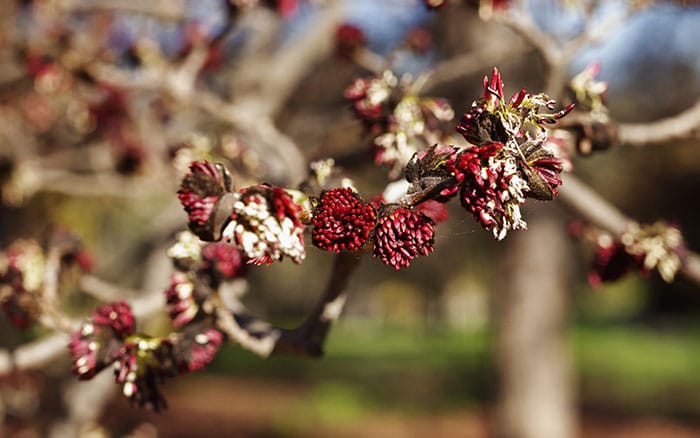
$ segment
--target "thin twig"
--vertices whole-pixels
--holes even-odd
[[[654,144],[667,143],[671,141],[683,138],[687,138],[700,131],[700,99],[695,104],[677,115],[654,122],[634,124],[620,124],[618,127],[618,139],[621,144],[636,146],[643,146]]]
[[[54,363],[55,358],[62,354],[66,354],[69,337],[66,333],[55,333],[53,334],[31,342],[24,344],[13,351],[0,350],[0,375],[6,374],[16,369],[24,370],[27,369],[37,369]]]
[[[66,12],[79,12],[106,11],[134,13],[152,16],[163,20],[176,21],[183,21],[186,17],[185,0],[153,0],[145,1],[123,0],[99,0],[95,1],[69,0],[60,0],[53,3],[57,8]]]

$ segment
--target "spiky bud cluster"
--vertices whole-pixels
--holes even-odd
[[[434,250],[434,234],[433,223],[428,217],[417,211],[404,208],[398,208],[379,218],[375,231],[373,256],[380,259],[383,263],[398,270],[403,267],[408,267],[412,260],[420,255],[425,256]]]
[[[83,323],[78,331],[72,334],[69,347],[73,361],[73,372],[82,380],[91,379],[95,374],[114,361],[119,354],[119,349],[122,342],[134,333],[134,319],[128,304],[124,302],[116,302],[98,308],[87,321]]]
[[[217,330],[210,328],[201,330],[187,331],[177,344],[177,350],[178,366],[181,370],[190,372],[202,370],[213,360],[216,354],[223,343],[224,339],[223,335]]]
[[[526,224],[521,215],[520,206],[525,200],[523,192],[527,189],[526,183],[519,175],[515,159],[507,154],[502,154],[503,144],[495,143],[490,145],[471,148],[460,155],[458,167],[465,174],[460,193],[460,200],[464,208],[471,212],[476,220],[486,229],[491,231],[495,239],[501,240],[506,236],[508,231],[526,228]]]
[[[135,333],[134,317],[128,304],[123,302],[117,302],[99,307],[87,321],[82,324],[78,331],[72,334],[69,346],[73,362],[73,372],[82,380],[92,379],[99,371],[112,364],[116,383],[121,385],[123,395],[140,406],[149,406],[157,411],[166,406],[165,400],[157,387],[167,377],[171,377],[183,372],[199,370],[211,361],[224,340],[222,334],[211,328],[195,326],[181,334],[174,334],[166,338],[152,337]]]
[[[504,94],[502,77],[498,69],[494,68],[491,78],[484,77],[483,82],[484,92],[481,98],[474,101],[470,109],[465,113],[456,129],[468,141],[476,146],[497,142],[507,144],[514,141],[520,144],[526,142],[543,143],[546,139],[545,125],[551,125],[571,111],[575,105],[571,104],[560,111],[555,113],[541,112],[542,108],[549,110],[554,109],[556,102],[543,93],[537,94],[530,94],[524,88],[512,95],[507,102]]]
[[[169,287],[165,292],[167,311],[173,323],[176,327],[182,326],[192,321],[198,313],[200,305],[194,297],[195,287],[194,282],[190,279],[189,275],[183,272],[174,272],[171,276],[171,283]]]
[[[200,312],[209,307],[204,305],[216,292],[218,288],[223,282],[230,281],[245,275],[247,268],[246,259],[237,246],[226,242],[204,243],[189,232],[178,233],[178,241],[168,249],[168,253],[176,270],[171,276],[171,284],[165,291],[166,305],[173,324],[178,328],[188,324],[194,320]]]
[[[229,173],[223,165],[206,161],[195,161],[190,164],[190,172],[183,179],[178,194],[178,198],[188,215],[188,226],[200,239],[209,241],[218,240],[220,233],[221,221],[226,218],[219,218],[213,214],[217,204],[224,194],[231,191],[231,179]]]
[[[376,222],[376,213],[374,208],[369,204],[365,202],[350,188],[337,188],[322,193],[314,214],[313,221],[312,241],[314,245],[322,249],[338,253],[342,251],[357,251],[367,242]]]

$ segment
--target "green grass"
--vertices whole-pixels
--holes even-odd
[[[582,327],[575,330],[573,338],[576,349],[576,363],[580,373],[583,401],[588,404],[614,408],[628,407],[635,411],[652,412],[700,417],[700,341],[695,330],[683,332],[664,332],[645,328],[625,326],[621,327]]]
[[[439,331],[429,332],[417,328],[399,327],[378,330],[360,329],[357,322],[343,322],[331,332],[324,359],[312,361],[287,357],[273,357],[265,361],[237,347],[225,347],[219,354],[209,371],[301,383],[310,386],[309,407],[318,411],[320,415],[339,416],[333,420],[355,419],[369,409],[379,408],[404,412],[431,412],[458,406],[492,402],[495,394],[495,371],[493,359],[493,335],[490,331],[462,332]],[[655,413],[700,418],[700,341],[697,330],[661,331],[639,326],[586,325],[573,328],[569,335],[581,390],[580,399],[584,406],[629,413]]]

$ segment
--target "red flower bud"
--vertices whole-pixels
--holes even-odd
[[[312,240],[314,245],[322,249],[338,253],[345,250],[356,251],[364,245],[368,239],[376,221],[376,216],[374,208],[360,199],[350,188],[337,188],[322,193],[319,204],[314,215],[313,222]]]
[[[383,263],[396,269],[407,267],[414,258],[420,255],[427,255],[434,250],[434,233],[432,220],[418,211],[399,208],[380,218],[375,231],[375,242],[373,256],[381,259]]]

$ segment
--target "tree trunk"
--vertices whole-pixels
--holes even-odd
[[[498,298],[498,315],[497,362],[499,370],[500,386],[496,428],[498,436],[513,438],[567,438],[575,435],[575,403],[569,352],[565,341],[568,304],[568,272],[570,265],[570,255],[562,221],[551,216],[550,208],[544,208],[530,217],[528,230],[512,233],[506,259],[504,278]],[[550,213],[548,218],[542,213]]]

